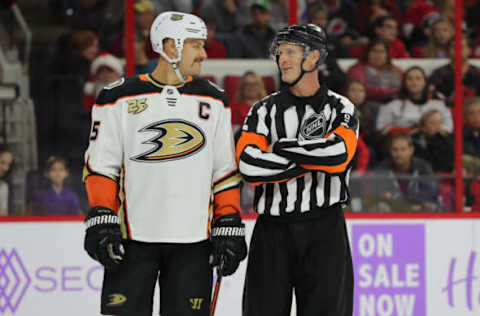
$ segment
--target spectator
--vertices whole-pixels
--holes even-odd
[[[313,4],[320,2],[325,6],[328,12],[329,16],[328,15],[329,23],[327,29],[326,28],[327,34],[334,36],[338,36],[344,33],[348,29],[353,28],[355,18],[354,6],[346,1],[338,0],[324,0],[320,1],[316,0],[318,1],[313,1]]]
[[[278,30],[284,27],[288,26],[289,16],[289,0],[271,0],[269,1],[272,18],[271,24],[274,29]],[[301,8],[297,8],[299,13],[301,13]]]
[[[151,73],[155,68],[157,61],[156,59],[149,59],[147,55],[146,48],[147,42],[143,41],[135,41],[134,46],[135,73],[140,74]]]
[[[426,46],[418,46],[412,48],[412,53],[413,57],[420,58],[440,58],[449,57],[449,53],[448,44],[453,40],[454,36],[454,29],[452,24],[448,18],[439,16],[441,17],[434,19],[429,28],[429,40]]]
[[[430,76],[429,81],[437,91],[441,93],[446,100],[447,106],[454,107],[454,81],[455,75],[453,66],[455,62],[455,41],[453,40],[449,42],[450,63],[434,70]],[[463,92],[465,99],[475,96],[480,94],[480,70],[478,67],[474,66],[468,62],[468,58],[471,54],[471,50],[469,40],[467,36],[463,34],[462,39],[462,57],[463,61],[462,66],[462,79],[464,88]]]
[[[192,13],[193,9],[193,0],[153,0],[155,7],[155,12],[158,13],[169,11],[175,11],[188,13]]]
[[[415,156],[424,160],[430,163],[435,173],[449,173],[453,171],[455,157],[454,156],[454,139],[452,134],[445,131],[443,127],[443,117],[440,111],[433,109],[424,113],[420,119],[419,124],[419,131],[412,135],[415,151]]]
[[[455,19],[455,0],[436,0],[436,7],[437,7],[440,14],[447,17],[448,18],[453,22]]]
[[[121,78],[124,72],[121,60],[112,55],[107,53],[103,53],[92,62],[89,81],[84,86],[84,94],[83,101],[84,109],[89,112],[94,103],[96,98],[102,89],[109,84],[114,82]]]
[[[33,204],[33,213],[36,215],[56,215],[81,214],[78,197],[71,189],[65,186],[65,182],[69,174],[66,158],[58,156],[52,156],[47,159],[45,167],[45,176],[49,181],[49,186],[36,194]]]
[[[402,78],[402,70],[392,64],[387,45],[384,41],[376,39],[369,44],[360,60],[347,71],[347,80],[356,79],[365,84],[367,93],[367,100],[372,101],[376,101],[382,103],[389,101],[400,90]]]
[[[12,152],[8,148],[2,147],[0,150],[0,216],[7,216],[11,210],[11,205],[12,197],[11,199],[10,180],[10,176],[14,162],[14,158]]]
[[[393,16],[380,16],[375,19],[372,26],[373,30],[373,37],[384,41],[387,43],[389,52],[391,58],[409,58],[410,56],[403,41],[398,38],[398,32],[399,28],[398,23]]]
[[[403,21],[402,12],[399,7],[397,3],[392,0],[358,0],[356,4],[355,17],[356,15],[355,24],[355,28],[360,34],[364,35],[368,35],[368,27],[369,23],[366,23],[366,17],[372,21],[381,16],[390,15],[394,17],[396,21]]]
[[[271,20],[271,16],[268,5],[265,3],[255,3],[251,5],[250,13],[251,12],[252,23],[247,25],[242,28],[227,42],[228,52],[228,56],[234,58],[269,58],[270,54],[269,50],[273,39],[276,33],[274,29],[269,24]]]
[[[364,174],[369,166],[370,160],[370,151],[368,147],[364,141],[362,136],[360,135],[359,134],[357,145],[357,149],[355,153],[354,159],[354,166],[353,171],[357,174]]]
[[[385,105],[380,107],[377,119],[376,129],[383,135],[396,132],[395,130],[401,129],[406,133],[405,129],[413,130],[417,128],[421,115],[433,109],[437,110],[442,114],[443,122],[442,129],[447,132],[453,132],[453,122],[450,111],[446,106],[444,102],[440,100],[432,99],[426,81],[426,75],[423,69],[417,66],[413,66],[405,72],[399,99],[396,99]]]
[[[200,9],[200,15],[208,19],[214,19],[217,23],[217,34],[220,40],[224,40],[229,37],[229,33],[233,33],[245,25],[249,23],[249,6],[248,8],[249,1],[239,0],[204,0],[204,1]]]
[[[54,72],[61,75],[78,76],[82,83],[82,84],[88,80],[91,62],[96,58],[99,52],[99,42],[98,38],[94,32],[87,30],[81,30],[73,33],[71,37],[71,49],[68,53],[64,52],[60,52],[60,57],[59,55],[54,66]]]
[[[71,19],[70,24],[73,31],[86,30],[91,30],[98,36],[102,51],[103,50],[111,50],[116,38],[116,33],[118,29],[122,27],[124,12],[118,9],[118,0],[89,0],[65,1],[62,2],[78,2],[77,8],[71,8],[73,15],[69,18]]]
[[[405,12],[403,23],[402,32],[403,37],[407,39],[408,43],[412,45],[417,46],[421,43],[426,41],[426,31],[432,20],[430,19],[435,19],[439,15],[435,7],[430,1],[422,0],[412,0]]]
[[[360,121],[360,134],[365,142],[369,147],[370,152],[375,152],[375,147],[377,143],[375,135],[375,127],[376,119],[378,111],[379,104],[375,102],[371,102],[366,100],[366,89],[365,84],[358,80],[353,79],[349,81],[346,87],[345,95],[355,106],[358,112],[358,116]]]
[[[363,104],[364,106],[366,94],[365,87],[362,83],[357,80],[352,80],[354,81],[349,82],[347,86],[345,95],[355,106],[358,113],[358,117],[360,118],[360,132],[357,145],[357,150],[355,154],[354,161],[354,171],[358,174],[363,174],[367,169],[369,165],[371,153],[369,148],[364,140],[365,130],[369,128],[361,125],[365,120],[365,116],[362,123],[362,113],[360,108]]]
[[[216,39],[216,30],[217,28],[216,21],[211,18],[204,19],[207,27],[207,39],[205,43],[205,48],[207,55],[208,59],[219,59],[227,57],[227,51],[224,43]]]
[[[465,178],[465,194],[464,203],[467,211],[469,208],[471,212],[480,212],[480,176],[479,178],[480,170],[480,158],[467,155],[464,155],[463,160],[463,174]]]
[[[308,10],[308,23],[314,24],[321,27],[323,30],[327,31],[329,22],[329,18],[328,11],[325,6],[320,3],[316,3],[310,6]],[[349,30],[347,29],[339,35],[329,34],[328,44],[329,57],[336,58],[346,58],[350,57],[348,49],[340,44],[339,37],[344,34]]]
[[[152,47],[146,43],[150,43],[150,28],[156,15],[155,14],[155,8],[153,2],[150,0],[140,0],[134,4],[135,20],[135,42],[138,43],[138,42],[143,43],[146,55],[148,59],[158,59],[158,54],[154,53]],[[124,45],[125,47],[124,38],[124,29],[122,28],[117,34],[117,39],[112,51],[113,54],[118,57],[124,57]]]
[[[474,97],[467,101],[466,102],[464,108],[464,129],[463,134],[464,144],[464,154],[472,156],[480,159],[480,97]]]
[[[240,79],[240,80],[235,99],[231,101],[232,115],[232,126],[234,133],[240,129],[244,122],[245,118],[253,105],[254,104],[266,96],[266,92],[262,78],[255,73],[256,72],[250,70],[245,72]]]
[[[388,211],[433,211],[438,210],[438,200],[437,196],[438,186],[431,166],[425,161],[419,158],[414,157],[414,149],[411,137],[409,135],[400,133],[392,136],[390,141],[389,152],[390,157],[381,163],[376,169],[376,174],[380,177],[376,182],[376,192],[378,195],[382,209]]]

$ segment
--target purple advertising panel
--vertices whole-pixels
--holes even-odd
[[[425,224],[352,224],[352,251],[355,273],[355,287],[354,316],[409,316],[426,315],[425,257]]]

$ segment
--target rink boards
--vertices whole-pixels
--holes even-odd
[[[411,219],[393,215],[386,217],[355,215],[349,217],[347,222],[355,269],[355,316],[467,316],[480,315],[480,218],[468,215],[440,217],[423,215]],[[99,315],[99,299],[103,269],[88,257],[83,250],[84,227],[78,218],[51,218],[40,221],[32,219],[21,220],[4,219],[0,221],[0,315],[31,316],[72,316]],[[215,315],[240,316],[243,280],[246,265],[244,261],[236,274],[223,280]],[[250,237],[254,224],[254,219],[245,218],[247,233]],[[156,296],[154,315],[158,315],[158,300]]]

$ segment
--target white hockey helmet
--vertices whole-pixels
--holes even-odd
[[[152,25],[150,31],[150,35],[153,51],[157,52],[172,64],[177,73],[177,77],[179,75],[178,68],[178,62],[180,61],[185,39],[190,38],[207,40],[207,29],[204,21],[200,18],[194,15],[181,12],[169,11],[168,12],[164,12],[157,16]],[[173,39],[179,55],[175,58],[169,58],[163,50],[163,40],[167,38]]]

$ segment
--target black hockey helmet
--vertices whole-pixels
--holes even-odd
[[[272,43],[271,49],[270,51],[272,56],[278,56],[278,47],[281,42],[287,42],[304,46],[304,58],[313,50],[319,50],[320,54],[320,58],[317,62],[317,68],[320,64],[324,63],[328,55],[327,46],[327,38],[326,34],[322,28],[313,24],[295,24],[283,28],[278,31]]]
[[[298,78],[291,83],[288,83],[289,86],[293,86],[300,81],[304,74],[310,72],[315,71],[320,65],[324,63],[328,55],[327,44],[327,37],[325,31],[319,26],[312,24],[295,24],[283,28],[278,31],[272,43],[270,53],[275,59],[278,67],[280,67],[279,62],[279,45],[283,42],[301,45],[304,47],[303,54],[303,58],[301,64],[301,72]],[[304,62],[312,50],[319,50],[320,55],[313,69],[308,71],[304,70],[303,65]]]

